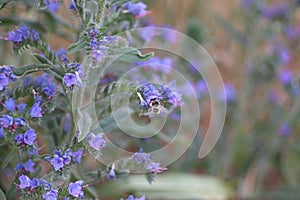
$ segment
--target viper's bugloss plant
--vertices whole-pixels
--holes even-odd
[[[1,33],[1,41],[7,45],[9,44],[16,59],[21,59],[23,55],[27,56],[26,61],[20,62],[11,61],[13,65],[4,65],[8,60],[3,62],[0,68],[0,95],[1,99],[0,136],[1,151],[5,148],[6,156],[1,153],[2,169],[10,169],[14,171],[10,188],[0,184],[8,199],[14,199],[19,197],[23,199],[71,199],[98,198],[99,194],[94,190],[95,186],[115,181],[136,171],[134,169],[141,168],[149,182],[153,182],[155,175],[166,170],[161,164],[151,159],[151,155],[141,150],[131,156],[112,161],[106,169],[102,167],[88,173],[97,175],[92,177],[83,175],[88,172],[81,169],[94,162],[89,157],[96,158],[95,153],[100,157],[106,154],[105,150],[110,144],[105,132],[96,134],[89,132],[83,140],[79,137],[84,134],[82,129],[86,124],[78,126],[73,114],[77,112],[73,107],[74,93],[88,83],[91,70],[95,67],[103,68],[102,77],[98,80],[100,85],[99,94],[103,99],[111,95],[109,88],[114,87],[118,89],[123,87],[133,96],[132,101],[137,101],[140,106],[135,108],[137,112],[153,117],[161,112],[168,114],[175,108],[181,106],[181,95],[168,87],[167,83],[162,86],[146,83],[141,86],[138,81],[124,82],[119,86],[109,74],[105,72],[106,62],[121,49],[131,49],[126,55],[121,55],[121,59],[133,65],[139,63],[149,64],[152,53],[143,55],[138,49],[130,47],[131,41],[117,34],[128,29],[139,26],[139,20],[150,13],[145,3],[131,0],[86,2],[75,0],[68,1],[54,0],[42,0],[33,2],[23,2],[29,10],[42,18],[51,19],[51,23],[41,21],[31,22],[24,20],[17,20],[13,26],[2,23],[8,30]],[[73,41],[69,47],[61,46],[56,50],[58,43],[49,42],[46,32],[50,31],[55,34]],[[170,68],[162,70],[157,66],[158,71],[168,74],[172,68],[172,59],[154,57],[161,64]],[[61,12],[68,12],[76,21],[69,21],[61,17]],[[0,4],[2,9],[14,3],[7,1]],[[100,123],[113,111],[108,108],[105,117],[99,118]],[[148,42],[150,38],[146,39],[146,33],[142,33],[141,38]],[[131,195],[126,199],[145,199],[146,197],[135,198]],[[67,31],[63,30],[53,30],[59,27],[70,29]],[[86,64],[85,58],[90,58],[91,65]],[[93,12],[91,7],[97,8],[97,12]]]

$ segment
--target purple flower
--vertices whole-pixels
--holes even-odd
[[[40,38],[39,33],[35,30],[33,29],[31,33],[31,36],[33,41],[37,41],[41,39]]]
[[[77,10],[76,6],[74,2],[74,0],[70,0],[69,10],[70,9],[71,9],[75,11]]]
[[[140,148],[140,150],[132,155],[131,158],[133,160],[137,163],[139,164],[143,164],[148,162],[152,159],[150,159],[150,154],[148,153],[144,153],[142,148],[141,150]]]
[[[17,143],[18,144],[22,144],[24,142],[23,139],[23,134],[19,133],[21,134],[17,134],[14,139]]]
[[[23,37],[21,33],[20,32],[16,32],[11,30],[9,31],[8,32],[8,36],[7,40],[10,41],[14,42],[18,43],[16,42],[21,42],[23,41]]]
[[[66,56],[66,49],[65,48],[61,48],[55,52],[57,57],[59,58],[63,58],[61,57]]]
[[[33,178],[31,182],[31,188],[35,188],[39,186],[40,185],[40,181],[36,178]]]
[[[21,103],[17,105],[17,109],[19,113],[22,113],[25,109],[27,105],[25,103]]]
[[[38,148],[34,146],[30,146],[32,147],[28,148],[27,153],[29,156],[36,155],[38,154]]]
[[[39,179],[41,180],[39,181],[41,186],[45,187],[44,188],[44,190],[50,190],[52,186],[50,182],[49,184],[46,180],[43,179]]]
[[[66,165],[70,164],[71,160],[71,156],[70,158],[71,154],[71,150],[69,149],[67,149],[65,153],[62,157],[64,162],[64,165]]]
[[[159,173],[165,171],[166,169],[165,167],[161,167],[160,164],[160,163],[151,162],[151,163],[147,165],[147,170],[152,173]]]
[[[0,74],[0,91],[2,91],[7,85],[8,87],[9,82],[8,78],[3,74]]]
[[[102,61],[105,56],[105,54],[103,50],[101,49],[95,49],[93,50],[92,51],[91,56],[93,60],[93,61],[100,62]]]
[[[64,77],[63,80],[64,82],[67,87],[71,87],[77,84],[77,79],[76,75],[71,73],[67,73]]]
[[[293,79],[293,75],[291,71],[290,70],[282,69],[284,70],[280,70],[279,72],[279,76],[280,82],[283,83],[281,84],[285,86],[290,84],[291,83]]]
[[[32,173],[34,170],[34,168],[33,168],[35,164],[30,158],[24,165],[24,169],[27,171]]]
[[[58,198],[58,191],[57,190],[52,188],[50,191],[44,194],[43,195],[43,199],[48,200],[57,200]]]
[[[46,6],[50,11],[55,13],[56,12],[59,10],[60,4],[60,0],[44,0],[44,2]]]
[[[96,150],[100,150],[100,149],[105,147],[106,146],[106,142],[103,137],[105,135],[102,133],[100,133],[96,136],[94,136],[94,135],[90,133],[90,135],[92,135],[88,141],[89,141],[89,145]]]
[[[31,186],[31,182],[30,178],[25,175],[21,175],[19,178],[20,183],[19,188],[23,189],[26,188],[30,187]]]
[[[225,97],[222,93],[219,95],[220,99],[229,103],[233,102],[234,100],[235,102],[236,96],[236,91],[234,87],[231,83],[225,83],[224,87],[225,91],[224,91],[225,93]]]
[[[27,145],[32,145],[36,138],[36,135],[33,129],[30,129],[26,131],[24,135],[24,143],[29,144]]]
[[[135,3],[135,4],[131,2],[126,2],[128,3],[123,4],[122,9],[123,9],[125,13],[129,13],[137,17],[140,17],[146,15],[147,13],[146,11],[147,5],[146,5],[142,2]]]
[[[24,166],[22,162],[19,162],[14,168],[15,171],[23,171],[21,170],[25,167]]]
[[[156,35],[155,29],[153,28],[146,28],[148,27],[141,29],[140,33],[140,37],[146,42],[148,43],[151,42],[152,38]],[[152,26],[147,26],[150,27]]]
[[[74,197],[83,197],[84,195],[83,188],[82,186],[83,182],[82,180],[78,180],[80,181],[76,181],[75,183],[70,183],[68,188],[69,194],[73,196]]]
[[[40,107],[40,103],[38,102],[36,103],[32,106],[32,107],[30,111],[30,117],[34,118],[38,118],[42,117],[42,108]]]
[[[109,173],[108,178],[110,180],[112,180],[116,178],[115,171],[113,167],[112,167]]]
[[[22,126],[26,126],[26,122],[25,119],[21,118],[15,118],[14,121],[14,125],[15,127]]]
[[[3,105],[8,111],[15,112],[15,106],[16,108],[15,103],[13,98],[9,98],[9,99],[5,101],[4,105]]]
[[[0,139],[4,137],[4,132],[5,134],[3,127],[0,127]]]
[[[279,134],[282,136],[286,136],[290,135],[291,132],[291,128],[289,124],[288,123],[284,123],[280,125],[279,130]]]
[[[12,117],[8,115],[3,115],[1,119],[0,117],[0,126],[6,128],[7,128],[13,125],[14,121],[13,117]]]
[[[54,155],[53,159],[50,161],[51,165],[54,167],[55,171],[57,171],[63,168],[64,166],[64,162],[63,158],[59,157],[58,155]]]
[[[75,163],[80,163],[81,161],[82,156],[83,154],[83,150],[81,149],[75,152],[72,152],[71,154],[73,159]]]
[[[18,31],[19,32],[21,33],[24,39],[29,39],[30,35],[30,29],[24,25],[20,25],[20,27]]]
[[[288,14],[288,13],[290,10],[289,4],[288,4],[284,2],[276,4],[275,4],[271,6],[267,7],[261,9],[261,15],[269,19],[277,19],[282,17],[286,17]]]

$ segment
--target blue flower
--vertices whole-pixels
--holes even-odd
[[[282,136],[286,136],[290,135],[291,132],[291,128],[289,124],[288,123],[284,123],[280,125],[279,130],[279,134]]]
[[[81,149],[77,151],[71,153],[73,159],[75,163],[80,163],[81,161],[81,159],[83,154],[83,150]]]
[[[44,0],[44,2],[46,6],[50,11],[55,13],[56,12],[59,10],[60,6],[60,0]]]
[[[151,163],[147,165],[147,170],[152,173],[159,173],[165,171],[166,169],[165,167],[161,167],[160,164],[161,163],[152,162]]]
[[[25,103],[21,103],[17,105],[17,109],[19,113],[22,113],[25,109],[27,105]]]
[[[20,32],[16,32],[11,30],[9,31],[8,32],[8,36],[7,40],[9,41],[16,42],[21,42],[23,41],[23,37],[21,33]]]
[[[33,155],[37,155],[38,153],[38,148],[34,146],[31,146],[29,149],[28,147],[27,154],[31,156]]]
[[[0,126],[6,128],[7,128],[13,125],[14,121],[13,117],[12,117],[8,115],[3,115],[1,119],[0,117]]]
[[[146,11],[147,5],[146,5],[142,2],[135,3],[135,4],[131,2],[124,3],[122,7],[125,13],[129,13],[137,17],[140,17],[146,15],[147,12]]]
[[[19,133],[21,134],[17,134],[14,138],[14,139],[17,143],[18,144],[22,144],[24,142],[23,139],[23,134]]]
[[[279,73],[279,77],[280,81],[282,84],[284,86],[288,85],[292,82],[293,78],[293,74],[290,70],[282,69],[284,70],[280,70]]]
[[[31,36],[33,41],[37,41],[41,39],[40,38],[39,33],[35,30],[33,29],[31,33]]]
[[[43,195],[43,199],[48,200],[57,200],[58,198],[58,191],[56,189],[52,188],[50,191],[44,194]]]
[[[19,178],[20,183],[19,188],[23,189],[26,188],[30,187],[31,186],[31,182],[30,178],[25,175],[21,175]]]
[[[49,183],[45,180],[44,179],[40,179],[40,181],[39,181],[41,186],[43,186],[44,190],[50,190],[52,187],[51,183]]]
[[[15,106],[16,108],[15,103],[13,98],[9,98],[9,99],[5,101],[3,105],[8,111],[15,112]]]
[[[25,119],[21,118],[15,118],[14,121],[14,125],[15,127],[22,126],[26,126],[27,125]]]
[[[69,194],[73,196],[74,197],[82,197],[84,196],[83,187],[82,188],[83,181],[81,180],[77,181],[75,183],[71,182],[69,185],[68,190]]]
[[[29,39],[30,37],[30,29],[24,25],[20,25],[20,27],[18,31],[19,32],[21,33],[24,39]]]
[[[34,142],[36,138],[36,135],[33,129],[30,129],[26,131],[24,135],[24,143],[30,145],[32,145]]]
[[[34,177],[31,181],[31,188],[35,188],[39,186],[40,184],[40,183],[39,179],[35,178]]]
[[[63,158],[59,157],[58,155],[54,155],[53,159],[50,161],[51,165],[54,167],[55,171],[57,171],[63,168],[64,166],[64,162]]]
[[[150,160],[150,156],[152,156],[148,153],[144,153],[143,149],[140,149],[138,152],[134,153],[131,157],[132,160],[139,164],[143,164],[149,162]]]
[[[0,139],[3,138],[5,133],[3,127],[0,127]]]
[[[100,149],[105,147],[106,146],[106,142],[103,137],[105,135],[102,133],[100,133],[96,136],[95,136],[91,133],[89,134],[89,138],[88,140],[89,144],[92,148],[96,150],[100,150]]]
[[[112,168],[109,173],[108,178],[110,180],[112,180],[116,178],[115,172],[114,168]]]
[[[30,117],[34,118],[38,118],[42,117],[42,108],[40,107],[40,103],[38,102],[36,103],[32,106],[32,107],[30,111]]]
[[[67,73],[64,77],[63,80],[64,82],[67,87],[71,87],[77,84],[77,79],[76,75],[71,73]]]
[[[74,0],[70,0],[69,10],[70,9],[71,9],[75,11],[77,10],[76,6],[74,2]]]
[[[14,168],[15,171],[22,171],[24,167],[23,163],[21,162],[19,162]]]
[[[91,56],[93,60],[93,61],[100,62],[102,61],[105,56],[104,50],[102,49],[96,49],[92,50]]]
[[[0,74],[0,91],[1,91],[8,86],[9,82],[9,80],[4,74]]]
[[[32,173],[34,170],[34,168],[33,168],[35,164],[30,158],[24,165],[24,169],[27,171]]]

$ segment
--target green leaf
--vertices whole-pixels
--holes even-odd
[[[3,191],[0,189],[0,199],[2,200],[6,200],[6,197]]]
[[[154,54],[153,52],[146,54],[143,55],[138,49],[128,48],[124,49],[120,49],[122,50],[115,52],[122,55],[117,59],[119,60],[127,62],[144,62],[150,59],[154,56]]]
[[[15,68],[14,73],[16,76],[21,77],[27,74],[32,73],[37,71],[41,71],[46,70],[51,68],[51,66],[46,64],[35,64],[31,65],[22,67]]]
[[[78,125],[77,123],[79,133],[78,136],[78,140],[79,142],[83,140],[90,130],[90,128],[92,125],[92,120],[90,116],[87,112],[79,111],[79,116]]]
[[[43,56],[40,55],[35,53],[32,53],[33,57],[42,64],[46,64],[53,65],[53,63]]]
[[[76,52],[80,51],[86,48],[87,43],[86,42],[84,39],[80,39],[78,42],[74,43],[72,43],[69,47],[67,51],[68,54],[72,54]]]

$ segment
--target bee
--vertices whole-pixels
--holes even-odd
[[[139,115],[150,115],[148,114],[158,115],[162,112],[167,112],[167,109],[162,105],[160,100],[156,99],[151,99],[149,102],[149,103],[145,101],[141,94],[139,93],[141,92],[137,92],[137,94],[141,102],[141,105],[145,107],[149,107],[148,112],[146,113],[142,113]]]

